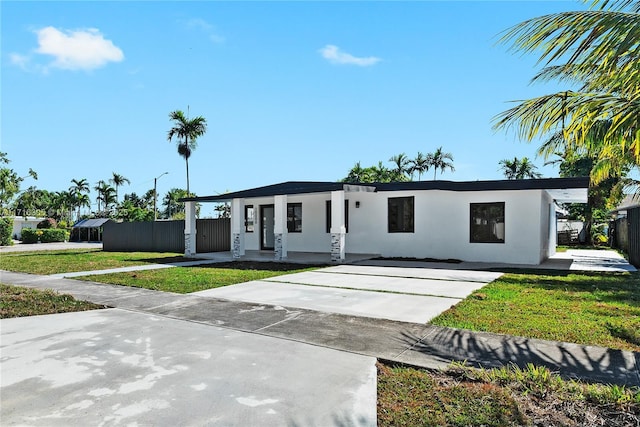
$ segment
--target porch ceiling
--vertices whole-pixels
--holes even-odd
[[[547,190],[548,192],[555,201],[561,203],[587,203],[588,199],[588,188],[567,188],[565,189],[551,189]]]

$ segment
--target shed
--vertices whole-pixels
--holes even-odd
[[[85,234],[87,242],[91,241],[91,238],[95,236],[95,241],[102,241],[102,233],[104,224],[108,222],[112,222],[112,220],[108,218],[95,218],[91,219],[85,219],[80,221],[73,225],[72,229],[73,231],[77,230],[77,241],[82,241],[82,235]],[[82,230],[86,230],[84,234]]]

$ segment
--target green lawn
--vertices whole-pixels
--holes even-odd
[[[81,311],[97,309],[106,307],[88,302],[75,300],[71,295],[61,294],[51,290],[43,290],[0,284],[0,318],[8,318],[48,314]]]
[[[640,415],[640,389],[601,385],[589,385],[574,381],[565,381],[545,368],[541,368],[530,365],[525,369],[511,367],[489,370],[477,370],[457,364],[442,372],[378,364],[378,423],[379,427],[404,426],[510,426],[535,425],[555,426],[574,425],[637,425]]]
[[[235,262],[210,264],[193,267],[184,267],[109,274],[78,277],[76,279],[156,290],[179,293],[188,293],[225,286],[233,284],[262,279],[287,274],[312,270],[318,267],[295,264],[268,262],[257,262],[237,261]]]
[[[181,254],[173,253],[129,252],[105,252],[101,250],[90,250],[82,249],[80,250],[44,251],[3,253],[0,257],[0,269],[12,271],[45,275],[62,273],[105,269],[176,261],[186,261]]]
[[[569,274],[552,272],[544,274],[507,274],[486,286],[431,321],[432,324],[444,326],[591,345],[596,345],[625,350],[640,351],[640,274]]]

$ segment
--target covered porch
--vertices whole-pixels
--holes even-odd
[[[207,259],[226,260],[281,261],[296,263],[347,263],[369,259],[380,255],[368,253],[346,253],[346,236],[348,225],[348,201],[345,194],[354,193],[375,193],[375,186],[334,183],[285,182],[285,183],[217,196],[185,198],[185,256]],[[231,247],[229,252],[205,253],[196,253],[195,237],[196,233],[195,220],[196,204],[204,202],[230,202],[231,230]],[[320,240],[313,232],[305,231],[305,238],[320,242],[326,240],[326,244],[317,245],[313,248],[301,248],[291,243],[294,234],[299,241],[302,231],[302,203],[296,201],[296,196],[303,195],[322,196],[322,208],[327,198],[327,232]],[[318,231],[324,223],[324,209],[307,209],[305,223],[313,223]],[[259,235],[259,245],[255,244],[255,235]],[[253,239],[251,244],[246,243],[248,235]],[[354,206],[359,208],[359,201]]]

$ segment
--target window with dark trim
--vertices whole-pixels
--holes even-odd
[[[406,197],[388,198],[388,233],[414,233],[414,196]]]
[[[287,229],[289,233],[302,232],[302,203],[287,203]]]
[[[470,203],[470,243],[505,243],[505,202],[496,202],[494,203]]]
[[[329,199],[326,203],[326,233],[330,233],[332,223],[331,214],[331,202]],[[348,200],[345,200],[344,204],[345,204],[344,212],[345,220],[345,224],[346,232],[348,232],[349,226],[349,207]]]
[[[255,213],[253,205],[246,205],[245,208],[245,232],[253,232],[254,230],[255,217]]]

